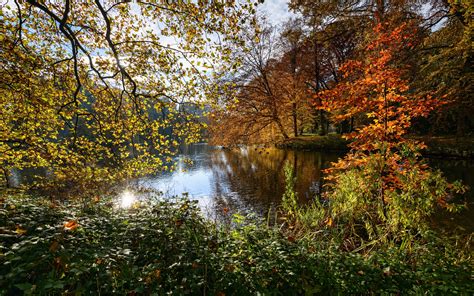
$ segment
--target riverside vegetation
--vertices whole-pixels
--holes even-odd
[[[390,236],[382,235],[373,240],[361,240],[356,246],[352,237],[348,237],[346,224],[328,220],[322,206],[315,205],[302,211],[290,212],[289,218],[299,221],[299,229],[307,220],[312,222],[306,226],[315,229],[315,224],[325,225],[316,231],[301,231],[291,227],[279,228],[280,224],[269,226],[267,221],[236,215],[230,216],[221,224],[204,219],[194,203],[184,199],[171,201],[158,198],[135,204],[130,210],[114,209],[106,198],[85,205],[81,203],[56,204],[42,198],[19,193],[1,200],[0,225],[2,241],[0,275],[1,295],[61,295],[72,293],[78,295],[98,294],[159,295],[172,294],[243,295],[256,293],[278,295],[414,294],[445,295],[449,294],[470,295],[474,292],[472,281],[473,267],[466,240],[441,239],[432,232],[413,229],[401,231]],[[291,183],[289,183],[286,196],[291,199]]]

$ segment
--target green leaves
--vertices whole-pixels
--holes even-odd
[[[234,294],[279,294],[330,293],[334,294],[393,293],[409,294],[418,291],[437,293],[448,290],[468,294],[474,291],[469,283],[472,267],[459,251],[432,238],[426,244],[410,243],[410,248],[400,249],[389,244],[379,251],[363,255],[343,252],[337,242],[321,238],[316,240],[302,238],[290,241],[275,228],[270,227],[250,217],[235,215],[234,227],[230,229],[203,219],[195,203],[185,200],[173,202],[160,200],[131,210],[112,210],[104,200],[86,209],[79,204],[59,205],[53,210],[42,199],[7,197],[0,207],[7,210],[0,218],[0,229],[15,229],[15,224],[28,225],[29,234],[3,239],[0,260],[0,285],[6,294],[44,294],[59,295],[65,292],[86,293],[105,293],[111,291],[118,294],[137,293],[148,294],[156,291],[183,294],[217,293]],[[69,220],[73,212],[82,231],[65,232],[63,222]]]

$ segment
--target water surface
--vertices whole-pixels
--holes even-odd
[[[243,147],[230,150],[209,146],[205,144],[199,144],[184,147],[178,158],[178,165],[176,171],[139,179],[137,183],[140,187],[151,188],[162,192],[166,196],[178,196],[184,193],[192,199],[198,200],[200,207],[209,215],[220,213],[225,209],[234,212],[254,213],[265,216],[269,209],[275,209],[280,203],[285,189],[284,174],[283,170],[285,163],[289,163],[296,173],[296,192],[301,203],[307,202],[314,198],[321,188],[322,171],[339,158],[342,153],[326,152],[285,150],[274,148],[265,148]],[[429,162],[432,167],[441,169],[450,181],[461,180],[470,187],[474,187],[474,160],[430,159]],[[473,207],[474,195],[472,190],[467,193],[467,198],[470,203],[470,208],[461,214],[454,215],[436,214],[436,223],[444,227],[461,226],[470,231],[474,230]],[[192,165],[187,165],[186,159],[192,160]]]
[[[185,147],[178,159],[177,169],[173,172],[140,179],[138,185],[145,188],[151,188],[163,192],[165,196],[171,196],[180,195],[184,193],[192,199],[198,200],[201,207],[208,212],[219,210],[226,208],[233,212],[254,212],[258,214],[265,214],[269,208],[273,208],[279,205],[285,188],[283,168],[287,162],[292,166],[297,175],[296,190],[301,203],[314,198],[320,189],[321,184],[322,170],[329,167],[331,162],[336,161],[340,155],[335,153],[308,152],[284,150],[273,148],[259,148],[243,147],[231,150],[221,149],[203,144],[198,144]],[[186,164],[186,158],[193,160],[191,165]]]

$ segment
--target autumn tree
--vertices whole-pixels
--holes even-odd
[[[284,53],[280,59],[278,67],[285,72],[291,75],[291,81],[284,82],[280,83],[280,86],[288,88],[286,92],[289,100],[291,101],[291,112],[293,132],[293,136],[296,137],[299,135],[304,118],[304,113],[307,113],[309,103],[307,100],[307,96],[309,88],[305,80],[303,68],[303,60],[305,32],[304,31],[301,19],[291,19],[286,23],[284,25],[281,34],[281,41],[283,45],[283,49]]]
[[[366,230],[373,229],[381,222],[392,223],[395,228],[413,226],[420,222],[434,210],[436,204],[447,205],[450,185],[443,179],[440,173],[431,171],[419,158],[419,150],[425,146],[421,143],[405,138],[414,118],[426,115],[443,105],[443,99],[424,94],[418,95],[411,92],[406,77],[408,66],[399,62],[399,55],[407,49],[414,46],[416,28],[408,22],[392,29],[385,23],[380,23],[375,27],[372,39],[364,49],[365,58],[347,61],[340,69],[344,78],[334,89],[323,92],[326,110],[333,112],[335,120],[340,121],[357,115],[366,117],[364,124],[346,137],[352,140],[350,153],[336,164],[332,170],[332,189],[327,196],[334,201],[334,213],[344,213],[361,222],[366,223]]]
[[[229,72],[217,67],[232,66],[229,44],[238,41],[239,24],[251,23],[254,4],[231,1],[209,2],[160,1],[156,2],[106,1],[10,1],[2,7],[0,18],[1,28],[0,111],[0,167],[6,176],[12,168],[39,167],[48,168],[52,174],[47,181],[56,188],[70,191],[72,185],[78,185],[80,190],[93,189],[85,183],[108,184],[112,181],[169,168],[168,163],[180,142],[192,142],[199,139],[199,131],[205,126],[181,106],[186,103],[202,109],[204,99],[212,98],[216,93],[212,83],[218,73]]]
[[[417,92],[423,93],[435,91],[437,96],[446,96],[449,100],[442,110],[431,116],[424,129],[422,125],[418,124],[418,129],[427,132],[441,134],[455,134],[459,136],[467,136],[474,128],[472,117],[474,110],[474,75],[473,71],[474,59],[472,45],[473,31],[473,1],[440,1],[441,3],[434,7],[430,17],[426,20],[425,27],[429,32],[418,49],[416,64],[419,70],[416,74],[413,85]],[[439,27],[434,30],[435,26]]]
[[[304,60],[302,63],[306,78],[306,83],[312,90],[315,95],[308,98],[315,108],[313,108],[313,131],[323,135],[327,133],[329,125],[328,116],[324,110],[321,96],[316,96],[319,92],[331,88],[333,83],[339,80],[338,68],[352,55],[358,40],[364,31],[366,26],[366,19],[363,15],[343,13],[342,8],[330,1],[290,1],[289,8],[294,11],[300,13],[303,17],[304,25],[307,29],[304,42]]]
[[[269,26],[259,31],[245,33],[244,38],[247,42],[245,47],[237,46],[234,51],[235,59],[240,62],[237,74],[228,79],[234,86],[222,96],[214,111],[214,119],[211,129],[213,136],[217,143],[227,145],[242,143],[260,143],[289,138],[289,131],[292,127],[292,113],[295,107],[293,103],[301,96],[294,87],[297,83],[295,73],[285,67],[279,60],[281,49],[278,43],[278,33],[276,29]]]

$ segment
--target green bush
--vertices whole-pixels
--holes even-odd
[[[229,217],[229,225],[218,225],[203,218],[195,204],[186,199],[171,201],[156,200],[133,207],[129,210],[115,209],[108,200],[86,206],[72,203],[56,205],[39,198],[6,196],[0,205],[0,233],[2,240],[0,259],[0,295],[32,294],[36,295],[91,294],[130,294],[161,295],[170,294],[253,295],[258,293],[266,295],[287,295],[412,294],[426,293],[435,295],[455,293],[472,296],[472,266],[468,259],[439,243],[420,243],[408,250],[394,247],[365,254],[346,252],[335,242],[303,238],[295,239],[284,234],[276,227],[266,226],[263,222],[238,215]]]

